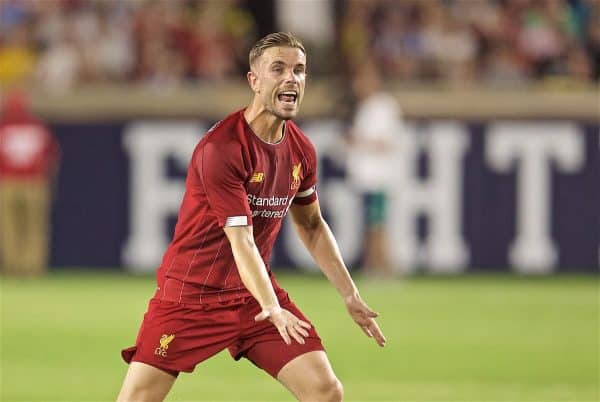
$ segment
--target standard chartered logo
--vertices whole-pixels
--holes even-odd
[[[274,196],[268,197],[259,197],[253,194],[248,194],[247,199],[252,211],[252,217],[279,219],[284,217],[290,204],[291,198],[287,196],[283,197],[278,197]],[[252,207],[286,207],[279,210],[255,209]]]
[[[289,196],[283,197],[278,197],[274,196],[268,197],[258,197],[252,194],[248,194],[247,198],[249,205],[254,206],[287,206],[289,200]]]

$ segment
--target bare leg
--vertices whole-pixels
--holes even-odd
[[[367,242],[365,261],[365,265],[367,269],[367,274],[377,277],[389,277],[393,276],[393,270],[389,262],[386,231],[384,225],[378,224],[368,229],[367,236]]]
[[[177,378],[157,368],[140,362],[132,362],[130,365],[120,392],[116,402],[162,402]]]
[[[47,271],[48,259],[47,259],[49,243],[48,241],[49,197],[48,184],[41,182],[36,182],[29,185],[24,191],[24,207],[25,211],[24,227],[27,229],[25,235],[28,252],[23,256],[24,268],[28,276],[41,276]]]
[[[2,266],[3,273],[9,275],[20,276],[24,275],[22,264],[23,255],[21,234],[22,232],[22,208],[20,208],[20,183],[16,183],[12,181],[6,181],[2,183],[0,190],[0,204],[2,224],[2,233],[1,237],[2,245],[2,249],[0,255],[3,261]]]
[[[342,385],[335,375],[325,352],[321,351],[309,352],[297,357],[285,365],[278,374],[277,378],[284,386],[290,390],[299,401],[324,402],[337,402],[342,401],[343,395],[343,389]]]

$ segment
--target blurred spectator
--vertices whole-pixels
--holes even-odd
[[[347,167],[350,181],[365,197],[367,226],[366,237],[366,254],[364,260],[364,266],[367,273],[376,276],[390,276],[393,271],[389,261],[388,244],[385,223],[387,219],[387,189],[398,175],[393,167],[397,149],[397,139],[401,129],[400,110],[398,103],[393,96],[383,91],[380,77],[373,63],[366,62],[356,70],[352,83],[352,89],[357,102],[350,133]]]
[[[370,17],[373,3],[367,2],[352,1],[345,4],[344,13],[341,18],[339,29],[339,47],[345,62],[340,65],[341,68],[345,67],[349,70],[343,72],[346,73],[356,69],[365,59],[369,51],[370,39]]]
[[[173,28],[182,24],[182,16],[178,12],[179,1],[170,3],[164,2],[148,2],[136,10],[133,15],[133,30],[136,53],[136,63],[133,78],[153,87],[178,87],[185,78],[185,66],[180,47],[176,46]]]
[[[600,81],[600,24],[589,23],[584,33],[586,40],[585,44],[586,52],[590,58],[591,72],[593,80],[597,82]],[[588,19],[598,21],[600,18],[600,10],[596,9],[594,14],[590,15]]]
[[[97,66],[97,75],[99,80],[111,82],[126,80],[133,68],[134,62],[133,42],[131,36],[131,22],[126,14],[104,12],[100,15],[98,30],[98,39],[93,47],[91,45],[91,62]]]
[[[436,76],[447,81],[460,81],[463,85],[474,79],[473,70],[477,45],[469,25],[462,22],[453,15],[449,15],[448,10],[439,6],[431,7],[436,2],[427,2],[431,5],[426,8],[424,29],[422,33],[426,58],[435,62],[436,68]]]
[[[35,54],[30,42],[28,25],[24,24],[15,24],[6,33],[3,43],[0,44],[0,87],[9,87],[29,80],[35,67]]]
[[[395,6],[385,11],[379,22],[373,45],[374,50],[383,67],[389,75],[404,79],[418,77],[422,70],[421,62],[426,56],[425,39],[421,33],[421,16],[420,9],[413,4],[407,8],[405,3],[403,7]]]
[[[192,23],[190,29],[195,47],[195,51],[192,56],[193,58],[193,63],[191,71],[191,76],[196,78],[212,80],[222,80],[233,74],[236,70],[236,50],[232,47],[233,41],[229,36],[228,29],[232,28],[230,21],[226,26],[226,21],[228,17],[228,10],[227,3],[211,3],[205,4],[202,10],[198,10]]]
[[[38,276],[43,274],[47,268],[49,253],[49,239],[50,183],[56,173],[59,150],[56,140],[44,125],[29,112],[25,97],[20,92],[10,92],[3,99],[0,121],[0,263],[1,272],[8,275],[29,276]]]
[[[545,2],[546,8],[541,4],[535,3],[521,14],[521,25],[518,37],[518,45],[519,49],[532,66],[535,77],[543,77],[552,71],[553,66],[562,55],[566,47],[567,38],[560,30],[560,25],[564,12],[548,5],[554,3],[561,4],[553,0],[552,2]]]
[[[55,93],[62,93],[67,92],[75,87],[82,75],[83,65],[84,61],[82,57],[76,41],[75,33],[72,26],[63,26],[58,34],[47,45],[47,47],[41,55],[36,74],[41,87]]]
[[[483,61],[481,79],[488,84],[508,86],[512,84],[520,84],[527,80],[528,73],[528,69],[521,58],[514,53],[510,44],[505,41],[498,40],[490,44]]]

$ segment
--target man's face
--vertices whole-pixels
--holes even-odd
[[[281,119],[286,120],[296,117],[303,97],[306,75],[306,56],[300,49],[289,47],[273,47],[266,49],[263,53],[255,62],[248,74],[248,79],[251,87],[255,93],[255,96],[266,110]]]

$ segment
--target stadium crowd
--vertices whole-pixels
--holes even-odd
[[[331,2],[337,32],[334,37],[323,41],[331,57],[311,59],[311,70],[316,74],[351,70],[366,57],[373,57],[382,70],[384,77],[409,82],[438,82],[512,85],[558,78],[585,84],[597,82],[600,76],[600,27],[598,23],[600,2],[592,0],[443,0],[436,1],[400,0],[336,0]],[[83,83],[126,82],[161,87],[175,87],[183,83],[237,78],[247,69],[247,49],[265,30],[249,0],[193,1],[189,0],[151,1],[46,0],[42,1],[2,0],[0,8],[0,84],[23,82],[53,91],[67,91]],[[277,7],[274,0],[261,3],[261,7]]]
[[[471,82],[502,85],[521,84],[528,81],[560,77],[584,83],[598,80],[600,76],[600,27],[598,23],[600,2],[589,0],[460,0],[421,1],[346,1],[341,24],[340,47],[351,65],[358,63],[368,54],[372,54],[386,77],[411,81],[449,81],[467,85]]]
[[[204,1],[104,1],[70,0],[20,1],[9,0],[0,3],[1,29],[0,63],[3,67],[0,78],[5,83],[25,78],[34,84],[39,84],[56,91],[69,90],[79,83],[112,82],[136,82],[163,87],[173,86],[188,80],[220,80],[237,73],[241,65],[245,65],[247,48],[256,38],[255,21],[236,0]]]

